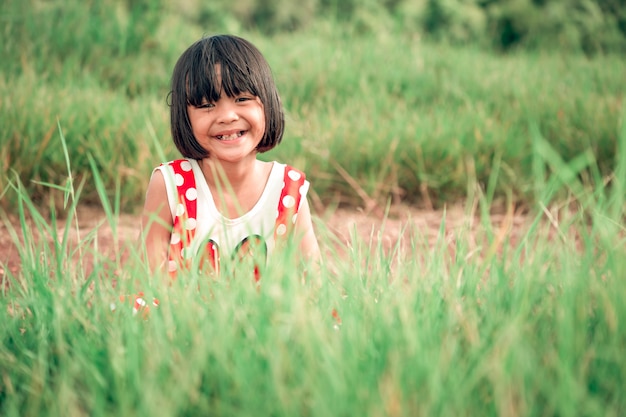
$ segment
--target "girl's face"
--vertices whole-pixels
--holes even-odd
[[[209,158],[231,163],[235,163],[243,160],[251,155],[256,156],[256,149],[265,134],[265,117],[263,104],[258,97],[250,93],[244,92],[234,97],[229,97],[222,92],[220,98],[214,102],[204,101],[198,106],[188,105],[187,110],[193,133],[197,141],[209,154]]]

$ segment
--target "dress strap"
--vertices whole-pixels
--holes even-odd
[[[283,236],[287,236],[296,223],[298,211],[301,203],[302,197],[307,191],[305,185],[306,179],[304,173],[292,167],[287,165],[284,174],[284,183],[278,204],[274,235],[276,240]]]
[[[181,267],[188,269],[191,265],[191,257],[186,255],[185,251],[189,250],[191,242],[195,236],[197,217],[197,195],[196,182],[191,163],[185,159],[179,159],[167,163],[173,171],[174,175],[174,180],[177,191],[177,202],[175,208],[173,223],[173,229],[170,244],[168,269],[172,277],[175,277],[178,270]],[[218,265],[217,258],[218,256],[217,249],[212,241],[207,244],[206,252],[214,270]]]

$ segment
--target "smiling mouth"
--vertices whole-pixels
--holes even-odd
[[[245,133],[244,131],[240,131],[238,132],[233,134],[227,135],[216,135],[216,138],[221,141],[230,141],[235,140],[240,137]]]

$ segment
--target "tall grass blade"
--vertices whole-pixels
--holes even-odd
[[[615,157],[615,167],[614,178],[612,179],[610,201],[610,216],[618,222],[622,221],[625,214],[626,206],[626,111],[622,117],[621,126],[617,138]]]

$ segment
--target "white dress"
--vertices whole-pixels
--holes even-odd
[[[165,179],[168,201],[174,223],[171,239],[169,271],[174,274],[180,267],[182,261],[189,261],[203,251],[208,249],[209,257],[217,261],[221,255],[234,255],[245,242],[252,238],[264,244],[267,257],[271,254],[276,244],[276,238],[287,234],[295,223],[299,209],[306,196],[310,185],[303,173],[287,165],[274,162],[268,180],[260,198],[251,210],[237,218],[227,218],[220,213],[198,162],[193,159],[181,159],[160,165],[154,170],[160,170]]]

